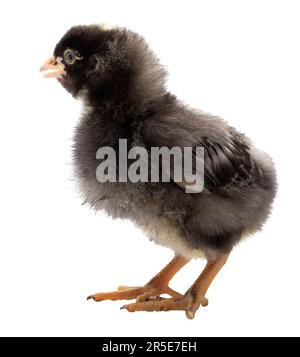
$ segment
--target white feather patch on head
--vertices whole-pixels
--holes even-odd
[[[100,23],[97,25],[101,28],[100,29],[105,31],[106,30],[108,31],[113,29],[117,27],[118,26],[113,26],[112,24],[104,23]]]

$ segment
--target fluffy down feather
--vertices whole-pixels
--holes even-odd
[[[165,86],[166,72],[142,38],[133,32],[123,29],[102,29],[97,26],[79,26],[71,29],[62,39],[56,47],[53,55],[63,57],[63,51],[67,48],[75,49],[84,59],[71,68],[66,65],[69,76],[60,80],[61,84],[76,97],[82,98],[87,108],[76,128],[74,138],[74,168],[80,191],[85,201],[98,210],[105,210],[110,216],[130,219],[145,231],[151,239],[172,249],[177,253],[190,257],[197,257],[203,252],[229,252],[243,235],[253,233],[260,229],[269,215],[276,188],[275,170],[272,161],[268,156],[256,149],[250,140],[230,126],[220,118],[189,108],[167,91]],[[182,185],[173,182],[167,183],[98,183],[95,173],[98,165],[95,154],[101,145],[117,148],[119,138],[127,138],[131,147],[136,146],[143,146],[148,149],[154,146],[193,146],[203,146],[205,150],[205,189],[199,194],[186,194]]]

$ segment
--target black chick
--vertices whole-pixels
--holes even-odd
[[[269,214],[276,190],[276,177],[272,161],[267,155],[256,149],[249,139],[225,123],[222,119],[190,108],[183,104],[165,89],[166,73],[142,37],[126,29],[106,29],[96,25],[72,27],[56,45],[53,57],[42,66],[41,71],[52,69],[44,76],[56,78],[76,98],[83,99],[84,111],[75,131],[74,142],[74,162],[75,174],[84,200],[97,210],[104,210],[112,216],[130,219],[143,229],[149,237],[157,243],[171,248],[175,253],[174,259],[158,274],[143,287],[120,287],[117,292],[95,294],[88,297],[98,301],[105,300],[136,299],[135,303],[123,306],[129,311],[151,311],[184,310],[188,318],[192,318],[200,305],[205,306],[209,303],[205,296],[211,282],[225,263],[232,249],[243,237],[261,229]],[[205,147],[205,173],[204,190],[200,193],[185,193],[186,182],[159,182],[155,183],[137,182],[98,182],[95,172],[100,161],[96,159],[96,152],[100,147],[109,146],[118,150],[119,138],[127,138],[130,147],[142,146],[148,150],[152,147]],[[167,285],[171,279],[189,260],[201,256],[207,257],[207,265],[195,283],[182,296]],[[163,299],[158,296],[166,292],[171,299]]]

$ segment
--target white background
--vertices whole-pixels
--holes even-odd
[[[299,302],[300,298],[299,275],[299,179],[300,61],[299,42],[300,24],[299,1],[230,1],[153,1],[52,1],[1,1],[0,21],[1,45],[0,89],[1,93],[0,116],[1,201],[0,248],[0,335],[27,336],[262,336],[299,335]],[[128,27],[144,35],[170,72],[169,89],[191,105],[221,116],[251,137],[258,146],[273,156],[278,169],[279,189],[272,216],[262,231],[235,249],[228,263],[208,292],[209,306],[198,311],[193,321],[187,320],[183,312],[154,313],[129,313],[118,309],[124,302],[94,302],[84,300],[92,292],[112,290],[119,285],[143,285],[172,258],[172,252],[150,242],[129,222],[112,220],[83,206],[73,187],[70,166],[72,132],[80,113],[80,105],[53,79],[41,79],[39,67],[50,56],[56,43],[69,27],[76,24],[102,23]],[[203,261],[193,261],[176,276],[172,286],[183,292],[189,287],[205,265]]]

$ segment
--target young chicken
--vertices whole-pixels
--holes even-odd
[[[72,27],[56,46],[52,57],[41,67],[41,71],[47,71],[44,76],[56,78],[75,98],[83,99],[84,111],[74,134],[74,161],[75,175],[84,200],[97,210],[104,210],[111,216],[129,219],[144,230],[150,239],[173,250],[176,256],[168,265],[144,286],[136,287],[119,287],[118,291],[89,295],[94,301],[128,299],[136,299],[137,302],[122,306],[129,311],[155,311],[184,310],[188,318],[192,319],[200,305],[207,306],[206,293],[214,278],[226,262],[231,251],[243,236],[250,235],[261,229],[269,214],[276,190],[276,177],[272,160],[256,148],[248,138],[231,127],[220,118],[189,108],[166,90],[166,73],[142,37],[126,29],[118,28],[108,29],[94,25]],[[149,150],[153,147],[204,147],[204,189],[197,193],[186,193],[187,182],[161,182],[98,182],[96,172],[99,162],[95,154],[100,147],[108,146],[118,151],[119,139],[127,139],[129,147],[141,146]],[[207,258],[207,265],[193,285],[182,295],[169,287],[169,280],[190,260],[201,256]],[[168,294],[172,298],[162,299],[160,294]]]

